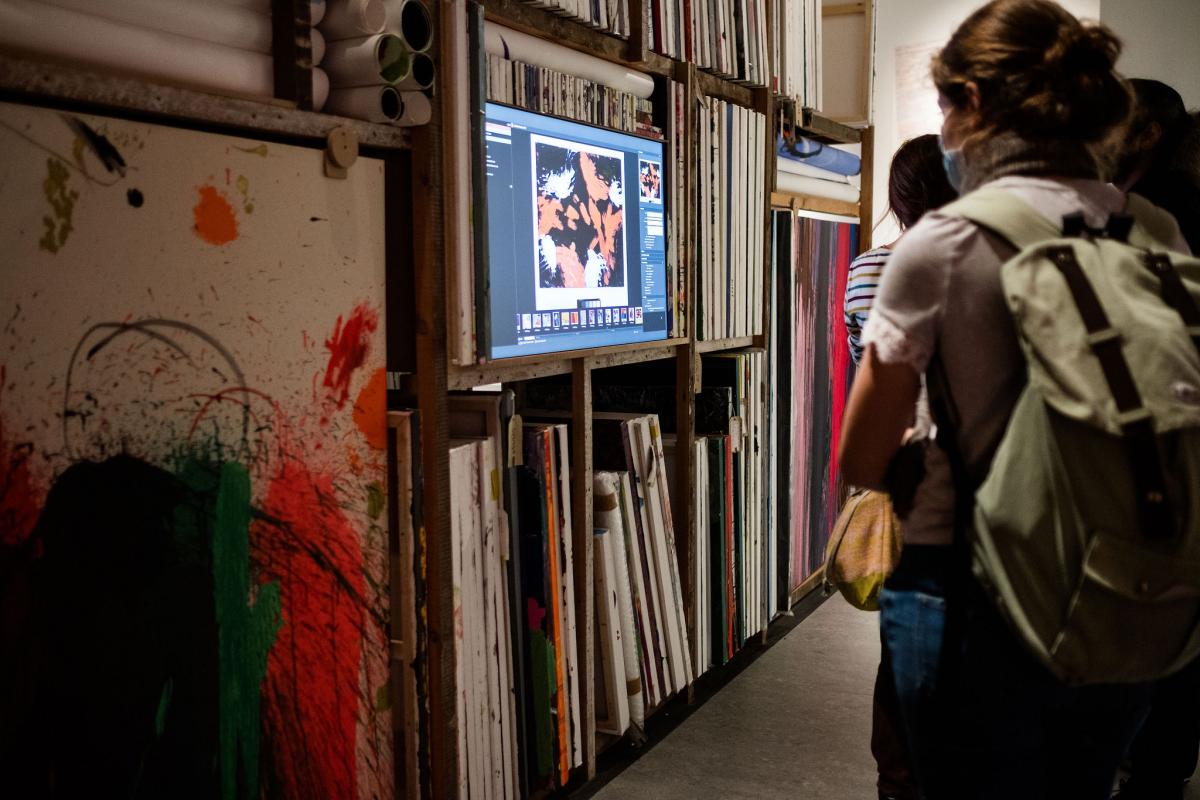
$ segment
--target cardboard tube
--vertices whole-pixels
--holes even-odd
[[[859,202],[860,194],[858,189],[843,183],[796,175],[783,171],[777,171],[776,187],[778,191],[799,195],[817,197],[855,203]]]
[[[568,48],[542,39],[487,22],[485,26],[485,47],[487,52],[511,60],[516,60],[584,78],[648,99],[653,93],[654,83],[649,75]]]
[[[322,61],[325,55],[327,46],[325,38],[317,28],[312,28],[310,34],[312,62],[314,66],[319,65]]]
[[[270,53],[272,49],[272,27],[270,18],[249,9],[217,3],[198,3],[193,0],[105,0],[99,3],[92,0],[40,0],[46,3],[119,22],[261,53]]]
[[[320,112],[328,100],[330,89],[330,83],[327,73],[323,70],[318,68],[314,68],[311,73],[312,74],[313,94],[313,109]]]
[[[273,63],[270,56],[169,33],[130,26],[107,19],[29,0],[3,0],[0,4],[0,48],[47,55],[73,63],[109,69],[150,79],[163,80],[206,90],[261,97],[272,97],[274,93]]]
[[[272,12],[272,5],[271,0],[218,0],[221,4],[249,9],[269,17]],[[326,0],[310,0],[310,24],[314,26],[320,24],[326,14]]]
[[[411,74],[412,56],[398,36],[384,33],[361,38],[328,42],[323,66],[328,71],[332,88],[394,84],[406,79]]]
[[[429,98],[421,92],[401,92],[400,96],[403,106],[401,115],[395,121],[395,125],[406,126],[417,126],[424,125],[430,122],[432,115],[432,110]]]
[[[320,27],[326,38],[331,41],[364,37],[382,32],[386,21],[386,13],[382,0],[329,0],[325,17]]]
[[[433,36],[432,19],[428,9],[421,0],[384,0],[387,18],[385,25],[386,31],[400,36],[412,52],[426,52],[432,44]]]
[[[429,89],[434,81],[436,72],[433,60],[426,53],[414,53],[411,57],[412,61],[410,74],[404,79],[395,85],[398,90],[420,90]]]
[[[324,111],[331,113],[377,123],[393,122],[398,119],[403,108],[399,93],[391,86],[377,85],[335,89],[331,90]]]
[[[827,170],[807,165],[803,162],[780,157],[776,161],[779,172],[785,172],[795,175],[840,183],[853,186],[855,178]]]

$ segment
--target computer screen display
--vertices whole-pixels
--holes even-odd
[[[666,225],[662,142],[488,102],[485,121],[491,359],[666,339],[667,332],[666,295]]]

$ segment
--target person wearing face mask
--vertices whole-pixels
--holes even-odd
[[[974,580],[954,538],[969,525],[974,486],[986,475],[1026,379],[1026,366],[1000,280],[1000,266],[1016,252],[1010,244],[950,210],[930,213],[903,237],[892,256],[863,333],[866,351],[848,403],[839,450],[845,478],[854,485],[887,488],[889,468],[900,452],[923,375],[942,386],[958,412],[956,427],[941,426],[933,443],[920,449],[925,471],[902,529],[904,545],[900,561],[880,596],[881,624],[923,796],[929,800],[1108,798],[1117,767],[1148,707],[1149,687],[1139,684],[1072,687],[1061,683],[1027,651]],[[1103,180],[1093,151],[1126,118],[1131,106],[1129,90],[1114,68],[1121,44],[1105,26],[1082,23],[1050,0],[993,0],[966,19],[933,61],[932,75],[944,116],[942,143],[946,176],[965,195],[982,186],[1011,193],[1056,225],[1078,213],[1089,227],[1100,228],[1125,209],[1125,193]],[[1186,248],[1177,228],[1167,233],[1173,247]]]

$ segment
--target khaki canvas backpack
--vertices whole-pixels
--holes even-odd
[[[1166,252],[1164,244],[1173,227],[1163,211],[1132,195],[1124,215],[1111,219],[1107,231],[1088,231],[1081,217],[1065,220],[1061,230],[1013,194],[985,187],[944,209],[968,219],[1010,242],[1019,252],[1002,266],[1002,284],[1027,363],[1029,377],[986,478],[978,488],[968,537],[973,571],[1025,644],[1057,677],[1074,684],[1141,681],[1170,675],[1200,654],[1200,260]]]

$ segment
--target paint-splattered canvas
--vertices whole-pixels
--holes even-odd
[[[324,178],[321,150],[0,103],[0,188],[0,589],[0,751],[8,796],[291,798],[391,798],[394,793],[387,629],[383,164],[360,158],[344,181]]]

